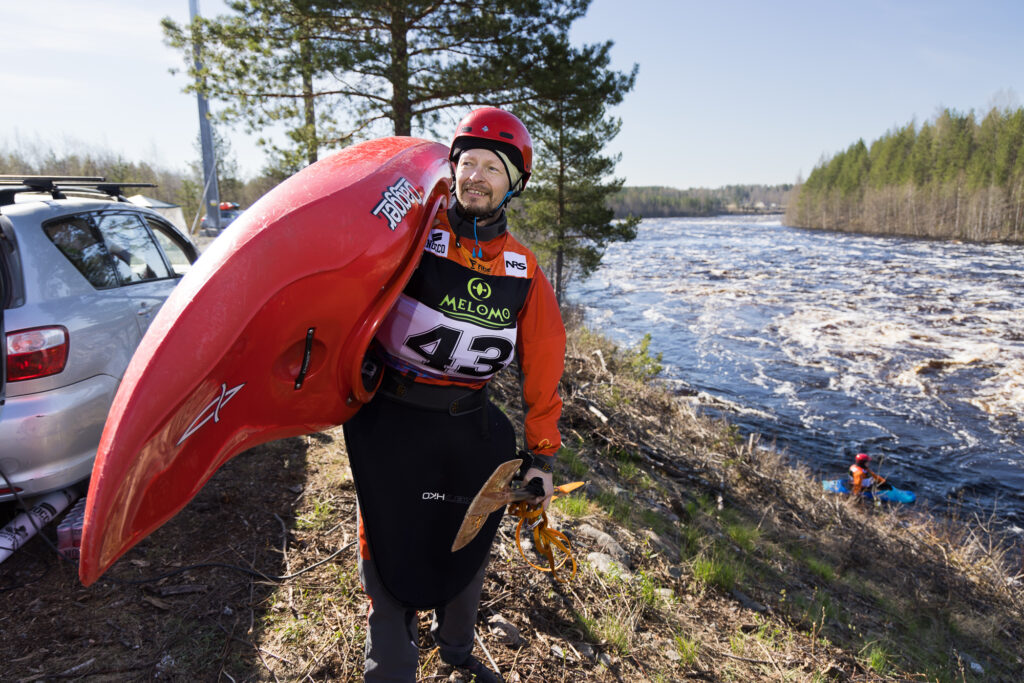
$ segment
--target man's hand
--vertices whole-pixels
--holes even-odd
[[[544,510],[548,509],[554,490],[552,473],[544,472],[537,468],[532,467],[527,470],[524,477],[524,481],[528,482],[535,477],[539,477],[543,483],[545,495],[543,498],[538,497],[525,501],[532,505],[537,505],[542,504]]]

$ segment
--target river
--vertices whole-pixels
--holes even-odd
[[[1024,246],[985,245],[809,231],[784,226],[778,217],[727,216],[709,219],[644,219],[635,242],[611,244],[597,273],[568,287],[568,299],[583,306],[587,323],[623,345],[633,345],[650,332],[652,351],[663,353],[664,377],[670,386],[701,404],[705,412],[725,415],[744,432],[757,432],[826,479],[843,476],[855,453],[864,451],[876,458],[876,471],[900,487],[913,489],[933,509],[961,499],[967,511],[996,517],[1019,534],[1024,521]]]

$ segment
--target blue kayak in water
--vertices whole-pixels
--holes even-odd
[[[867,499],[874,499],[907,504],[912,503],[916,500],[916,494],[912,491],[895,488],[886,483],[875,489],[866,489],[862,491],[861,496]],[[851,494],[851,483],[849,479],[838,479],[836,480],[824,480],[822,483],[824,491],[834,493]]]

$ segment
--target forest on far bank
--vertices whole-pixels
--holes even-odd
[[[140,188],[141,194],[182,206],[188,223],[198,222],[202,183],[202,172],[198,156],[185,173],[152,165],[143,161],[130,161],[115,153],[78,144],[61,151],[24,143],[12,145],[0,153],[0,174],[27,174],[81,176],[101,175],[111,182],[152,182],[155,188]],[[626,186],[611,196],[608,203],[618,219],[631,215],[647,218],[666,217],[707,216],[726,214],[783,213],[794,188],[792,184],[777,185],[731,185],[714,189],[702,188],[680,189],[657,186]],[[220,142],[221,148],[218,162],[220,193],[224,200],[238,202],[244,209],[285,178],[268,168],[252,179],[242,180],[234,154],[226,141]],[[528,203],[531,194],[527,189],[522,200]]]
[[[966,114],[947,109],[919,126],[913,122],[888,132],[868,145],[862,138],[829,159],[822,161],[796,191],[786,210],[786,223],[798,227],[855,232],[983,241],[1024,241],[1024,109],[992,108],[980,121],[973,111]]]
[[[693,188],[685,190],[660,186],[625,186],[610,198],[610,204],[617,219],[632,215],[646,218],[663,217],[711,216],[732,213],[783,213],[787,204],[787,200],[794,186],[790,184],[777,185],[731,185],[715,189],[703,188]]]

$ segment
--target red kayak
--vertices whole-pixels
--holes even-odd
[[[88,491],[79,572],[85,586],[99,578],[122,554],[181,510],[227,459],[262,442],[318,431],[347,421],[376,391],[361,378],[360,368],[371,339],[416,267],[437,213],[448,206],[450,174],[446,146],[420,139],[391,137],[355,145],[313,164],[275,188],[242,214],[221,234],[176,287],[145,335],[122,380],[101,439]]]

